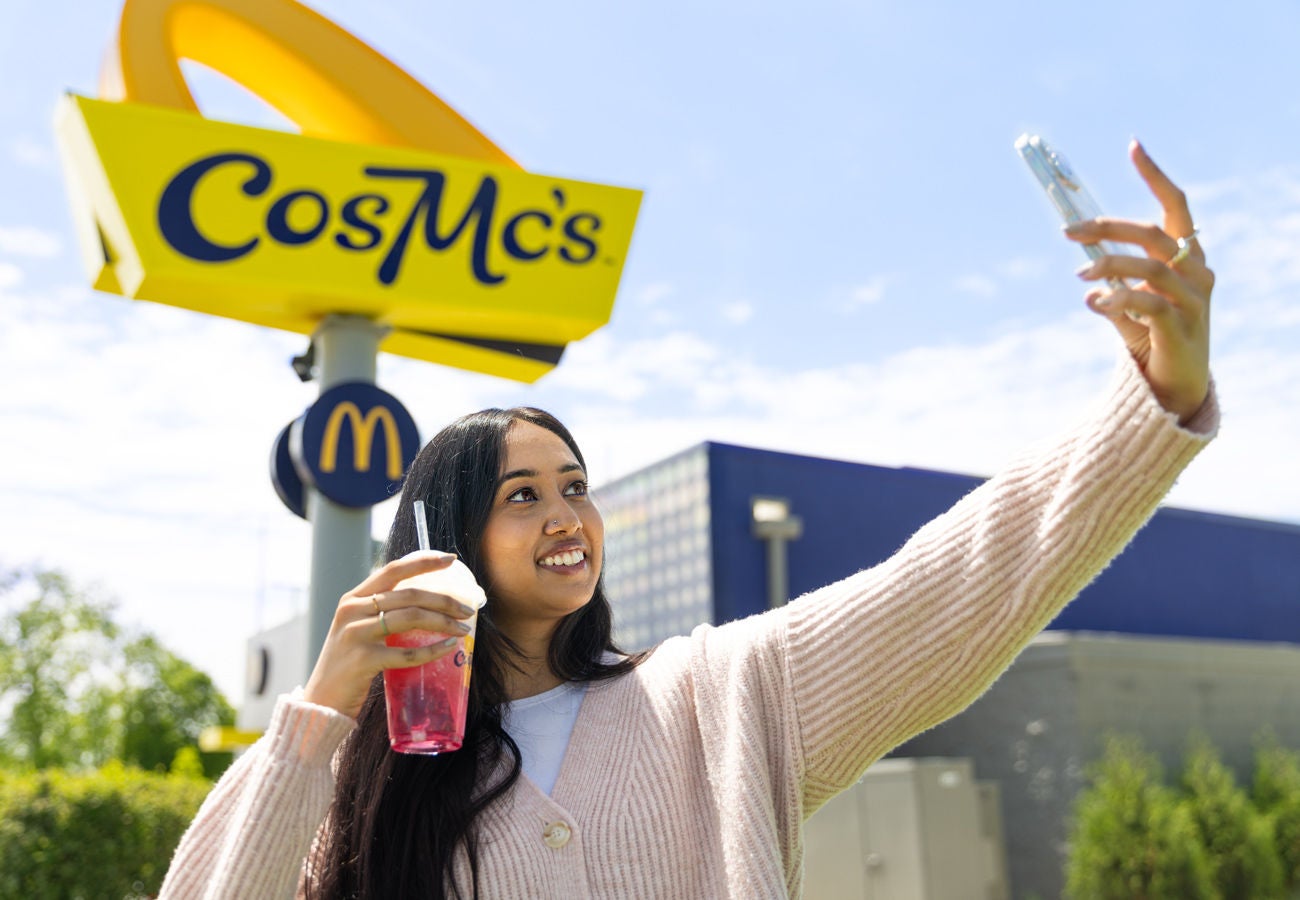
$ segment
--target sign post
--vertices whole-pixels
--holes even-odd
[[[371,507],[351,508],[332,501],[318,490],[309,486],[306,492],[307,515],[312,524],[312,550],[309,589],[308,637],[308,670],[303,676],[305,682],[328,634],[339,597],[366,577],[372,564]],[[325,318],[313,336],[319,367],[317,375],[321,394],[338,384],[353,381],[374,382],[379,343],[386,330],[371,320],[356,316],[332,315]]]

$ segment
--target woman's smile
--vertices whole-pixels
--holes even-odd
[[[587,557],[585,547],[580,545],[570,546],[566,545],[552,549],[547,555],[539,561],[539,565],[546,569],[564,572],[576,572],[585,569]]]

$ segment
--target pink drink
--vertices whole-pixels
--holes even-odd
[[[472,631],[458,640],[455,649],[434,661],[418,666],[385,670],[384,677],[390,747],[399,753],[434,754],[458,750],[463,742],[477,614],[463,620]],[[411,577],[400,583],[397,588],[417,588],[449,596],[476,610],[484,605],[486,597],[470,571],[460,560],[454,560],[448,568]],[[448,635],[428,631],[414,630],[389,635],[385,641],[391,647],[421,647],[444,641]]]
[[[385,670],[384,675],[390,744],[394,751],[417,754],[436,754],[460,749],[463,741],[472,658],[473,634],[459,640],[456,649],[441,658],[419,666]],[[445,639],[444,635],[422,631],[411,631],[389,636],[386,641],[389,646],[400,647],[426,646]]]

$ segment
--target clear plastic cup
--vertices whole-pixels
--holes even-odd
[[[436,754],[458,750],[463,743],[475,632],[459,637],[454,651],[420,666],[385,670],[384,677],[390,745],[394,751],[415,754]],[[467,567],[457,559],[448,568],[415,576],[400,583],[397,588],[413,587],[449,595],[477,609],[485,603],[485,596]],[[449,635],[425,631],[409,631],[388,635],[386,644],[395,647],[427,646],[445,640]],[[464,620],[473,629],[476,625],[476,615]]]

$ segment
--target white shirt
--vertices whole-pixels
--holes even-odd
[[[503,722],[505,729],[519,746],[523,773],[549,796],[559,775],[564,755],[586,691],[586,684],[569,682],[540,694],[511,702],[504,707]]]

